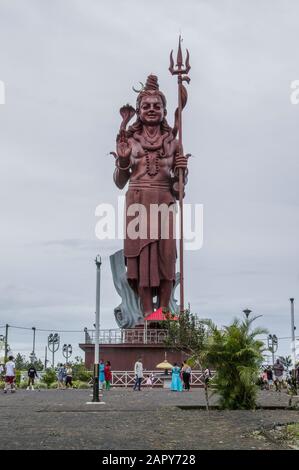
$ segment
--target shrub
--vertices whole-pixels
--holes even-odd
[[[39,382],[35,382],[34,387],[34,389],[46,389],[48,388],[47,384],[40,381]],[[28,385],[28,381],[26,380],[25,380],[21,382],[20,383],[18,387],[20,389],[26,389]]]
[[[75,364],[72,369],[73,371],[73,380],[75,381],[88,382],[91,378],[93,375],[93,373],[85,368],[84,364]]]
[[[220,330],[214,325],[210,323],[211,330],[202,355],[203,362],[209,366],[216,368],[216,375],[213,381],[216,391],[220,398],[220,406],[225,409],[253,409],[256,405],[257,388],[256,384],[258,379],[263,358],[262,354],[264,345],[262,341],[256,339],[256,336],[267,333],[267,330],[259,328],[251,330],[251,326],[256,317],[249,319],[245,319],[241,322],[236,318],[232,324]]]
[[[54,369],[47,369],[41,380],[43,382],[47,384],[48,386],[48,387],[55,381],[57,381],[57,378],[56,373]]]
[[[37,389],[48,389],[48,388],[47,384],[40,381],[40,382],[37,383],[36,386]]]
[[[57,381],[47,384],[49,389],[57,389]]]
[[[20,384],[21,375],[21,371],[20,370],[16,370],[16,375],[15,382],[18,387]]]
[[[23,380],[23,381],[19,383],[18,388],[21,389],[26,389],[28,385],[28,381],[27,380]]]
[[[77,389],[86,389],[90,388],[90,387],[87,382],[78,380],[74,381],[73,382],[73,387]]]

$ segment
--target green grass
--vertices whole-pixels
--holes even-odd
[[[295,439],[299,439],[299,423],[293,423],[295,424],[291,424],[287,425],[287,431],[288,437],[295,438]]]

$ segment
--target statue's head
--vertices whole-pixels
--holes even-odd
[[[156,125],[162,123],[167,113],[166,108],[166,99],[163,93],[159,90],[159,86],[157,77],[153,75],[149,75],[147,79],[146,84],[138,96],[136,106],[136,112],[138,117],[143,124],[150,125]]]
[[[166,118],[167,111],[166,110],[166,99],[163,93],[159,90],[159,86],[157,77],[153,75],[149,75],[145,85],[139,93],[137,99],[136,108],[137,120],[128,128],[127,133],[128,137],[132,136],[136,133],[142,132],[143,124],[155,126],[160,124],[162,133],[172,134],[172,129],[168,124]]]

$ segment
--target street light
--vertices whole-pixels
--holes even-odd
[[[96,268],[96,311],[95,334],[95,342],[94,365],[94,373],[93,394],[93,402],[99,402],[99,343],[99,339],[100,317],[100,287],[101,265],[101,258],[98,254],[95,260]]]
[[[5,350],[4,363],[6,363],[9,349],[8,340],[8,332],[9,326],[7,323],[5,326]]]
[[[4,351],[5,347],[5,339],[4,335],[0,335],[0,355],[3,349]],[[1,355],[0,357],[0,362],[1,360]]]
[[[48,345],[49,349],[52,353],[52,368],[54,368],[54,353],[58,351],[60,343],[60,338],[58,334],[58,333],[53,334],[52,332],[48,337]]]
[[[250,309],[246,309],[244,310],[243,311],[243,312],[246,316],[247,320],[249,316],[252,311]]]
[[[296,349],[295,336],[295,332],[296,328],[294,320],[294,298],[290,298],[291,306],[291,342],[292,358],[294,363],[294,367],[295,369],[296,361]]]
[[[47,367],[47,363],[50,361],[47,359],[47,346],[45,346],[45,357],[44,368],[46,371]]]
[[[37,360],[35,353],[35,341],[36,327],[32,327],[33,333],[33,345],[32,352],[29,357],[30,357],[30,360],[32,364]]]
[[[244,311],[243,309],[243,313],[245,314],[247,321],[249,317],[249,315],[253,312],[249,309],[245,309]],[[255,316],[254,319],[255,321],[258,318],[262,317],[263,315],[260,314],[260,315]]]
[[[93,397],[91,402],[87,402],[87,404],[97,404],[104,405],[105,403],[104,401],[100,401],[99,394],[99,341],[100,319],[100,291],[101,269],[101,265],[102,263],[101,258],[98,254],[95,259],[96,269],[96,310],[95,333],[94,359],[93,384]]]
[[[68,361],[72,354],[72,345],[70,344],[64,344],[63,347],[62,351],[63,355],[66,359],[67,364],[68,362]]]
[[[274,366],[274,354],[277,350],[278,348],[278,339],[276,335],[275,334],[273,335],[269,334],[267,338],[268,345],[268,349],[271,353],[272,351],[272,363]]]

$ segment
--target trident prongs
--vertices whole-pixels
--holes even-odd
[[[182,40],[180,35],[179,37],[179,42],[177,55],[177,59],[176,68],[174,67],[173,50],[171,51],[170,56],[170,63],[169,70],[172,75],[181,75],[188,74],[191,68],[190,66],[189,59],[190,57],[188,49],[186,49],[186,54],[185,67],[183,68],[184,65],[181,47],[181,44]]]

